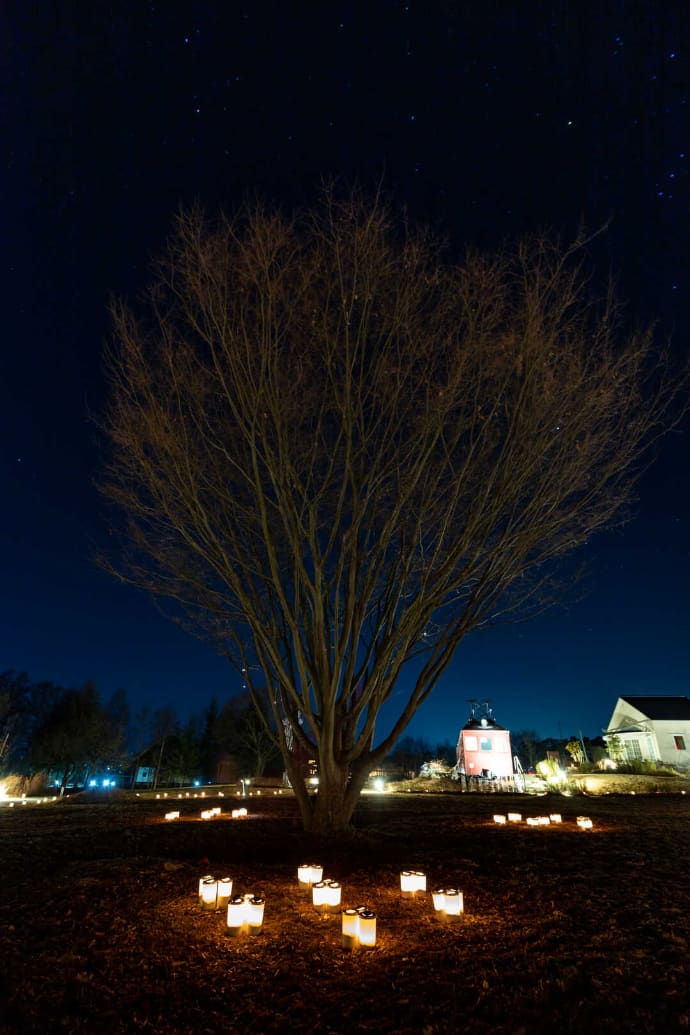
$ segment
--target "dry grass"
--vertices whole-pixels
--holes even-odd
[[[2,1035],[57,1032],[116,1033],[325,1033],[375,1032],[390,1035],[452,1035],[457,1032],[528,1033],[532,1032],[673,1033],[690,1027],[690,887],[685,870],[690,847],[690,796],[571,798],[407,794],[363,799],[353,836],[336,843],[317,843],[301,833],[293,800],[271,796],[247,800],[249,819],[198,821],[199,802],[183,802],[183,819],[170,824],[161,819],[168,803],[125,798],[106,804],[65,804],[0,810],[0,850],[4,888],[0,908],[0,1019]],[[323,862],[326,875],[342,880],[344,905],[369,904],[378,914],[378,942],[373,950],[343,951],[338,918],[320,917],[296,884],[297,863],[313,859]],[[222,915],[201,913],[196,897],[198,877],[204,872],[233,876],[235,890],[263,892],[267,900],[264,930],[258,938],[227,939]],[[466,913],[459,922],[444,926],[435,919],[429,897],[404,901],[398,892],[400,868],[424,869],[429,884],[455,884],[464,891]],[[560,811],[564,823],[546,828],[495,827],[491,815],[512,810],[531,815]],[[579,831],[574,818],[584,811],[595,820],[593,832]],[[225,811],[235,802],[219,799]]]

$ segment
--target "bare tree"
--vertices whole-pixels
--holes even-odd
[[[673,394],[659,374],[650,331],[623,333],[612,298],[593,304],[582,265],[582,240],[563,250],[539,238],[492,257],[470,254],[459,264],[447,263],[437,241],[396,221],[378,199],[368,202],[355,193],[339,202],[327,188],[320,203],[292,219],[259,205],[208,223],[197,210],[181,214],[141,310],[114,304],[115,341],[108,354],[111,400],[105,423],[113,453],[102,491],[126,516],[128,547],[118,575],[173,602],[173,611],[225,651],[250,687],[268,685],[281,749],[306,829],[334,833],[348,826],[366,776],[385,757],[440,678],[464,634],[510,610],[531,608],[552,564],[616,518],[631,492],[642,451],[659,432]],[[376,717],[395,689],[403,701],[391,727],[378,730]],[[303,758],[319,760],[319,793],[308,794]]]

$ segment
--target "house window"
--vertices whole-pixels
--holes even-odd
[[[464,740],[465,744],[465,749],[469,751],[477,751],[477,738],[474,736],[465,736]]]
[[[492,741],[490,737],[484,737],[480,739],[480,751],[492,751]]]
[[[628,740],[625,744],[625,751],[626,757],[630,762],[642,758],[641,746],[637,740]]]
[[[674,735],[674,741],[676,750],[682,751],[686,750],[685,740],[683,736],[679,735]]]

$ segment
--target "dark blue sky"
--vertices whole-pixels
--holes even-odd
[[[180,202],[234,205],[248,189],[289,204],[310,197],[322,175],[335,173],[373,185],[381,176],[396,205],[442,229],[454,242],[486,246],[545,225],[571,235],[581,219],[593,228],[611,222],[592,254],[602,286],[611,270],[632,315],[658,321],[660,342],[670,335],[679,361],[687,353],[690,324],[690,10],[682,3],[401,3],[131,2],[9,1],[0,11],[2,46],[3,338],[0,348],[0,666],[71,686],[94,678],[105,694],[123,685],[134,703],[173,704],[183,716],[242,689],[228,665],[161,617],[149,601],[97,571],[90,557],[107,541],[107,522],[92,483],[101,462],[94,418],[102,405],[101,356],[108,294],[136,292]],[[690,665],[690,505],[687,420],[667,441],[641,483],[635,521],[587,546],[590,572],[583,587],[564,584],[562,606],[531,622],[472,634],[409,731],[435,740],[454,739],[467,714],[467,698],[491,698],[498,720],[513,729],[534,727],[543,735],[601,732],[620,693],[687,694]]]

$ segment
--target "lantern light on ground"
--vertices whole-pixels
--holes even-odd
[[[263,922],[265,901],[263,897],[248,893],[247,894],[229,899],[227,907],[226,932],[230,937],[238,937],[243,933],[254,935],[261,933]]]
[[[539,825],[539,823],[538,818],[534,817],[528,817],[526,821],[527,825],[529,826],[533,826],[535,827]]]
[[[411,871],[403,870],[400,875],[400,884],[401,892],[403,897],[414,897],[417,892],[426,892],[426,875],[420,871]]]
[[[550,814],[549,818],[551,823],[558,824],[562,823],[562,818],[561,814]]]
[[[501,814],[494,814],[493,819],[494,823],[500,825],[506,825],[506,816]]]
[[[218,880],[217,893],[217,906],[219,910],[224,909],[232,895],[233,882],[231,877],[223,877]]]
[[[180,818],[180,811],[172,811],[165,814],[165,821],[172,821]]]
[[[341,897],[342,889],[340,883],[336,881],[327,879],[319,881],[312,885],[312,899],[313,905],[317,912],[325,914],[340,912]]]
[[[201,886],[201,900],[202,908],[206,911],[216,910],[218,887],[218,883],[215,878],[211,877],[204,880]]]
[[[464,900],[463,893],[457,889],[453,888],[438,888],[433,891],[432,895],[435,912],[437,917],[442,920],[456,917],[461,915],[464,910]]]
[[[368,909],[361,909],[359,912],[359,944],[364,947],[373,947],[376,943],[376,914],[372,911]]]
[[[298,880],[301,886],[305,888],[309,888],[314,884],[322,880],[323,876],[323,867],[321,864],[309,863],[303,863],[298,868]]]
[[[518,823],[522,821],[522,814],[513,812],[508,814],[508,821],[512,823]]]
[[[593,825],[591,818],[583,816],[577,816],[577,826],[581,829],[585,830],[592,829]]]
[[[202,901],[202,888],[205,882],[211,880],[215,879],[213,875],[207,874],[200,877],[198,887],[198,897],[200,904]]]
[[[541,816],[539,817],[538,818],[538,825],[543,826],[550,825],[550,818],[547,816]]]
[[[203,810],[200,814],[200,820],[210,820],[215,818],[215,814],[213,810]]]
[[[341,910],[342,943],[344,949],[353,949],[359,946],[372,947],[376,944],[376,914],[364,905]]]
[[[245,896],[245,906],[248,928],[250,934],[255,935],[260,934],[263,923],[265,900],[263,897],[249,894]]]

